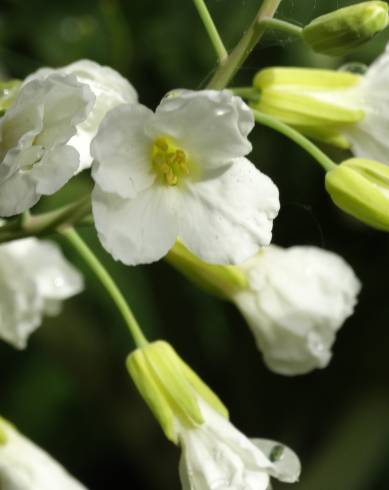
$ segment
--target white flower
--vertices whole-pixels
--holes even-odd
[[[20,91],[13,105],[0,120],[0,216],[9,216],[18,214],[30,208],[40,199],[41,195],[49,195],[54,193],[72,177],[79,165],[79,156],[77,151],[67,143],[76,132],[76,125],[85,120],[94,102],[94,96],[88,86],[78,82],[74,76],[54,74],[43,80],[34,80],[26,84]]]
[[[82,277],[74,267],[66,261],[57,245],[47,241],[41,241],[34,238],[29,238],[11,242],[0,246],[0,337],[20,350],[26,346],[29,335],[40,326],[44,315],[54,315],[59,313],[62,301],[80,292],[83,287]]]
[[[180,428],[179,437],[182,448],[182,456],[180,462],[180,477],[183,490],[268,490],[270,486],[270,475],[284,482],[292,483],[297,481],[300,473],[300,464],[296,455],[289,449],[272,441],[260,440],[250,440],[240,432],[226,419],[203,401],[199,398],[199,403],[205,422],[197,428]]]
[[[344,130],[344,134],[351,144],[352,151],[357,157],[366,158],[384,163],[389,164],[389,94],[388,90],[389,80],[389,43],[385,51],[368,69],[366,73],[362,76],[359,85],[354,89],[359,101],[360,106],[364,113],[364,117],[354,126],[347,126]]]
[[[232,298],[248,322],[254,334],[259,347],[269,368],[278,373],[288,375],[302,374],[327,365],[331,357],[331,348],[335,338],[336,332],[353,312],[357,296],[360,290],[360,283],[350,266],[340,257],[333,253],[313,247],[303,246],[286,249],[271,246],[241,266],[246,272],[248,278],[249,286],[237,293]]]
[[[249,440],[229,422],[227,409],[216,395],[178,355],[170,345],[163,341],[157,341],[138,348],[127,357],[127,367],[132,378],[139,391],[161,425],[167,437],[182,448],[182,456],[179,467],[183,490],[269,490],[270,475],[286,482],[294,482],[299,478],[300,466],[298,458],[292,451],[272,441],[258,440]]]
[[[80,153],[80,170],[91,166],[92,160],[90,153],[90,144],[93,138],[96,134],[99,126],[103,118],[108,111],[121,104],[128,103],[132,103],[137,101],[137,93],[131,84],[116,71],[107,66],[102,66],[97,63],[90,60],[80,60],[58,69],[42,68],[32,74],[25,80],[27,82],[33,79],[43,79],[54,73],[58,73],[67,75],[71,74],[75,76],[80,83],[85,84],[90,88],[96,97],[95,103],[86,120],[77,125],[77,133],[69,140],[69,145],[73,146]]]
[[[153,262],[164,256],[179,237],[190,250],[207,262],[222,263],[234,263],[241,262],[256,253],[260,246],[268,245],[271,239],[272,222],[279,210],[278,190],[270,179],[261,173],[244,156],[252,149],[247,137],[254,125],[252,113],[242,100],[227,91],[178,91],[163,99],[155,113],[140,104],[123,105],[107,113],[92,144],[92,154],[95,160],[92,171],[96,184],[92,199],[95,222],[102,244],[114,257],[129,265]]]
[[[1,490],[86,490],[86,488],[69,474],[68,474],[64,468],[44,451],[22,435],[8,423],[0,418],[0,486]]]

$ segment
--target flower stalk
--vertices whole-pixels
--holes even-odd
[[[74,228],[70,227],[65,227],[58,232],[66,238],[70,245],[74,248],[93,271],[107,291],[121,314],[137,347],[142,347],[147,346],[148,342],[141,329],[135,317],[127,303],[123,295],[108,272],[88,246],[78,234]]]
[[[53,233],[58,228],[65,226],[69,226],[81,222],[90,215],[91,210],[90,195],[75,202],[55,210],[37,215],[33,215],[26,213],[7,221],[4,225],[0,227],[0,243],[6,242],[22,238],[35,236],[37,237],[47,235]]]
[[[210,13],[204,0],[192,0],[198,12],[201,19],[210,39],[213,46],[218,57],[219,63],[223,63],[228,57],[228,53],[225,47],[217,29]]]
[[[266,18],[259,22],[263,26],[267,29],[277,30],[286,34],[291,35],[298,38],[303,39],[303,28],[297,25],[280,19],[270,18]]]
[[[253,21],[236,46],[223,63],[221,63],[208,85],[208,88],[215,89],[222,89],[226,87],[247,58],[259,41],[267,29],[267,25],[262,21],[271,19],[276,12],[282,0],[264,0]]]
[[[323,152],[313,143],[296,130],[272,117],[258,111],[254,110],[253,111],[256,122],[271,128],[286,136],[300,146],[316,160],[323,168],[327,172],[335,168],[336,164]]]

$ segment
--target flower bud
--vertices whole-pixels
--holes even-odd
[[[327,173],[325,184],[327,190],[335,204],[344,211],[366,224],[374,228],[385,231],[389,231],[389,167],[376,161],[354,158],[346,161]]]
[[[219,399],[177,354],[169,344],[163,341],[156,341],[131,353],[127,359],[127,368],[140,393],[159,422],[167,438],[177,444],[178,440],[178,426],[193,428],[202,425],[204,420],[198,401],[199,397],[204,400],[224,417],[228,417],[227,410]]]
[[[386,28],[388,24],[388,13],[389,7],[387,3],[382,1],[369,1],[339,9],[328,14],[316,18],[303,29],[303,36],[306,43],[310,45],[313,50],[319,53],[334,56],[342,56],[368,41],[376,34]]]
[[[278,119],[291,126],[307,136],[344,149],[350,148],[350,144],[343,134],[344,127],[353,126],[364,118],[365,114],[358,103],[359,97],[357,90],[353,90],[360,84],[361,77],[353,73],[327,70],[302,68],[280,68],[276,67],[262,70],[256,74],[253,83],[254,87],[259,91],[259,99],[257,103],[251,104],[253,108]]]

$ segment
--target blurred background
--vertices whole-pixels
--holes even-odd
[[[339,333],[330,367],[302,377],[288,378],[267,371],[247,326],[235,308],[203,293],[163,262],[151,266],[132,268],[114,262],[101,248],[92,229],[82,229],[82,234],[115,277],[150,339],[168,338],[179,352],[218,393],[230,409],[233,421],[245,434],[276,439],[291,446],[300,456],[303,466],[302,481],[291,488],[298,490],[387,490],[389,486],[389,300],[389,237],[353,222],[334,207],[324,191],[322,171],[309,156],[285,138],[265,128],[257,127],[251,136],[254,146],[253,161],[279,185],[282,208],[275,225],[274,242],[283,246],[310,244],[338,252],[351,264],[364,284],[357,310]],[[166,440],[126,374],[124,361],[132,346],[126,329],[102,287],[71,250],[63,243],[66,256],[83,271],[86,279],[86,292],[66,303],[62,316],[46,321],[31,339],[28,350],[19,353],[4,344],[0,345],[1,372],[0,413],[14,422],[27,435],[48,450],[91,490],[122,488],[153,490],[180,488],[177,471],[179,451]],[[61,66],[84,57],[116,68],[136,86],[142,103],[154,108],[166,91],[176,87],[203,88],[215,67],[215,57],[191,0],[66,0],[2,0],[0,11],[0,70],[3,78],[22,78],[41,66]],[[269,33],[241,70],[234,85],[248,85],[258,68],[273,65],[293,65],[336,67],[351,61],[370,63],[383,49],[389,38],[389,29],[348,59],[338,60],[315,55],[300,43],[279,34]],[[229,48],[234,45],[258,8],[259,0],[209,0],[209,7]],[[278,16],[302,24],[318,15],[355,2],[339,0],[284,0]],[[51,208],[89,192],[92,183],[86,171],[54,197],[40,203],[40,210]],[[337,160],[345,157],[326,148]],[[274,489],[288,488],[275,482]]]

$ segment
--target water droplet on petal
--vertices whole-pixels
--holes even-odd
[[[277,462],[281,460],[283,458],[284,454],[284,450],[285,450],[284,446],[277,444],[272,449],[269,456],[271,462]]]

